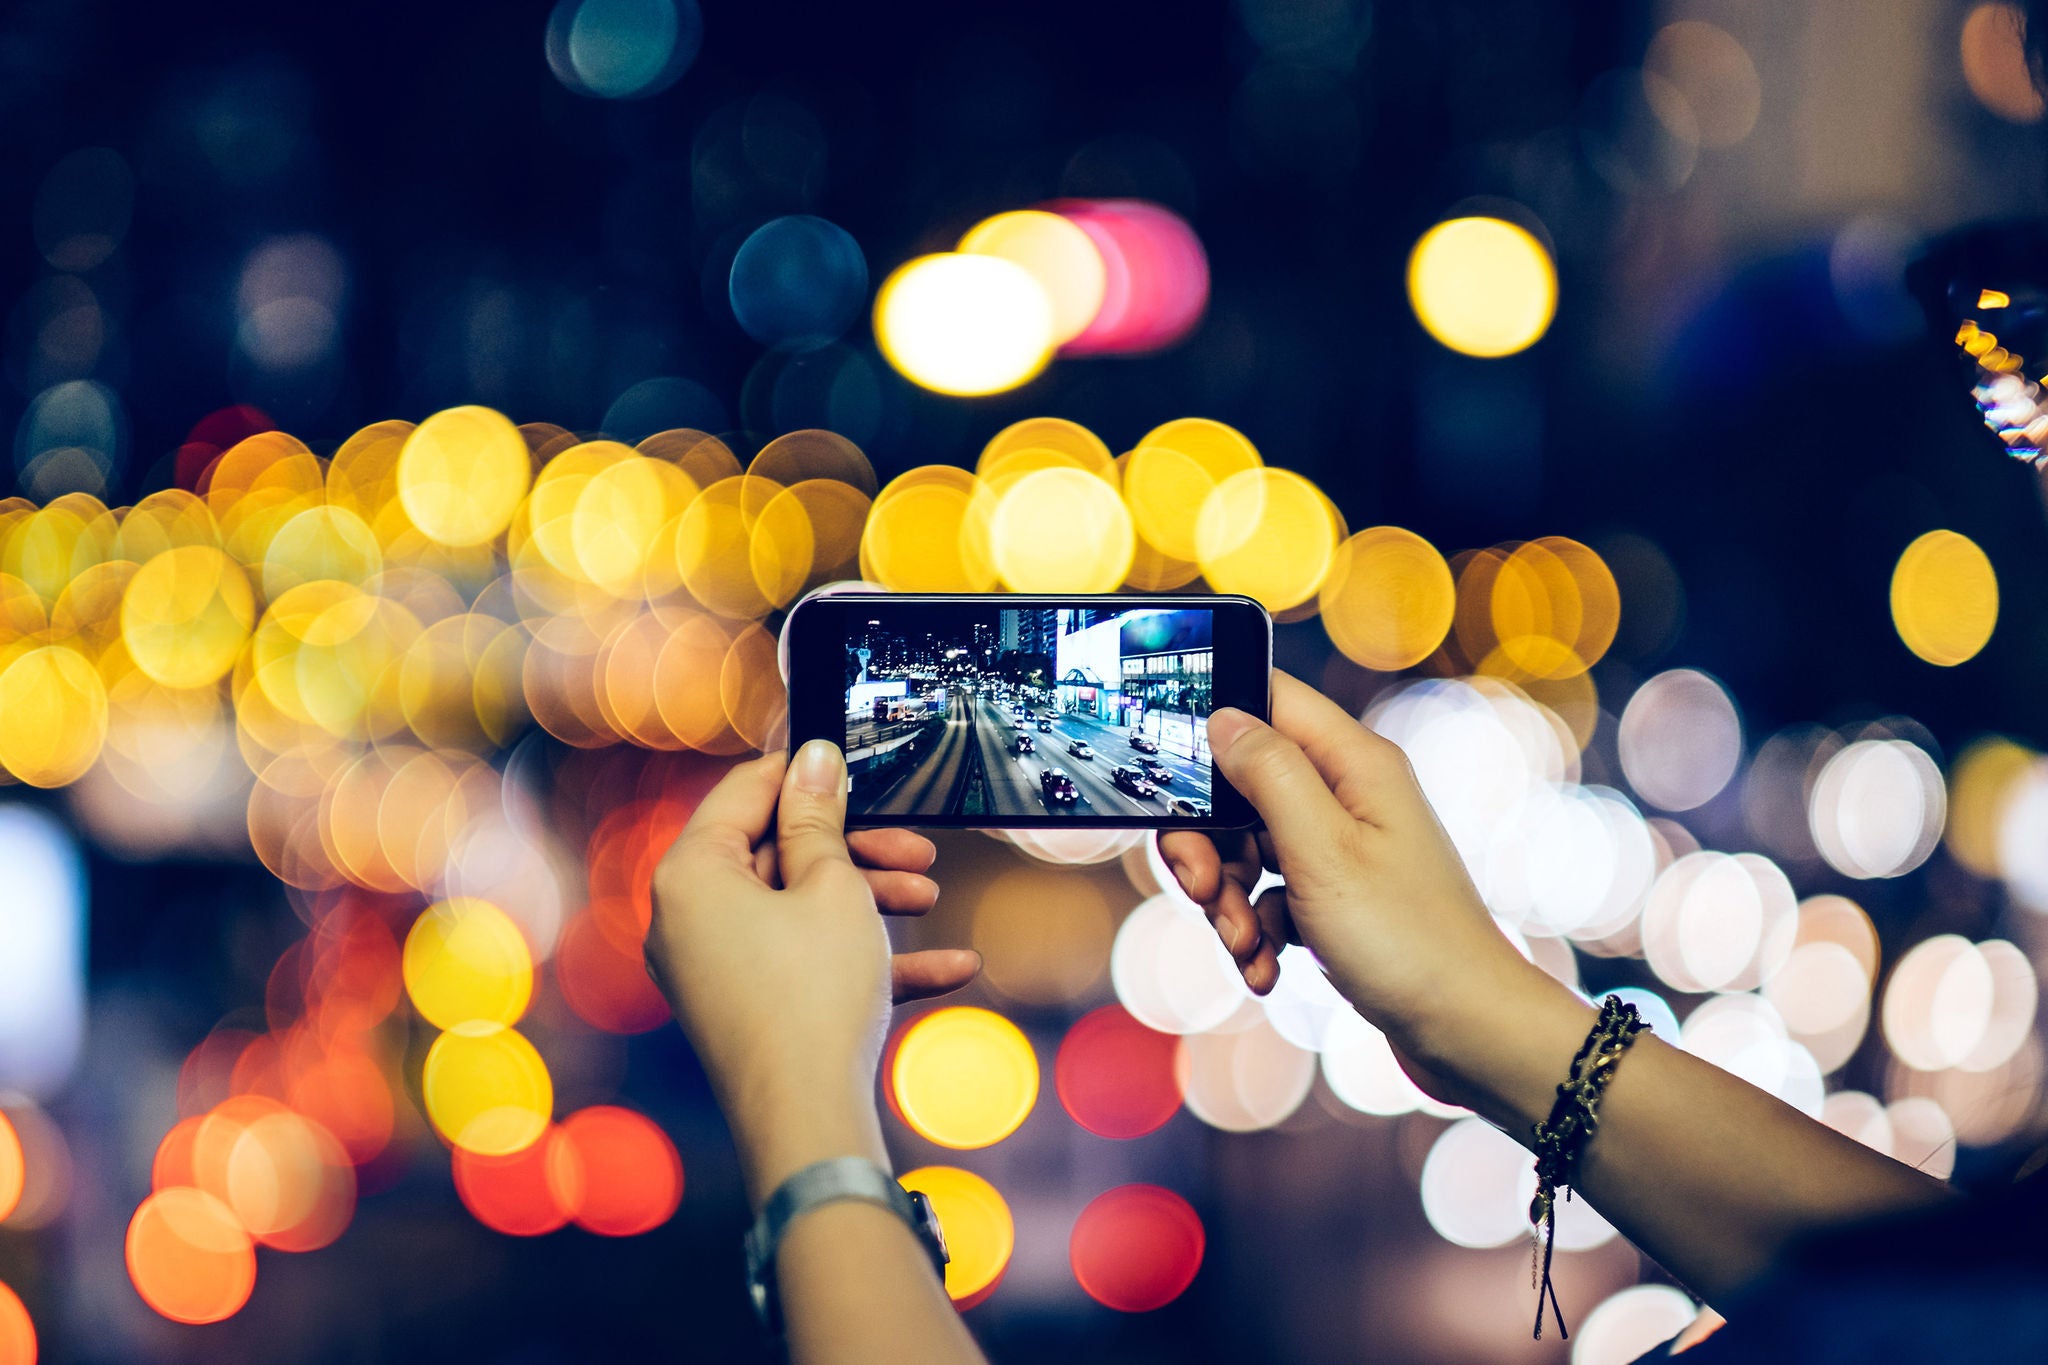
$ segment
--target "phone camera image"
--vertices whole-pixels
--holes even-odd
[[[1205,723],[1213,704],[1214,614],[1213,609],[901,604],[880,602],[849,619],[845,632],[844,747],[851,776],[850,811],[858,815],[918,819],[1004,819],[1056,817],[1114,821],[1209,820],[1213,780]]]

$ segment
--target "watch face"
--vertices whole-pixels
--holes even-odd
[[[951,1258],[942,1227],[931,1202],[923,1191],[909,1191],[910,1200],[917,1216],[918,1227],[929,1247],[934,1251],[936,1260],[940,1267],[950,1263]]]

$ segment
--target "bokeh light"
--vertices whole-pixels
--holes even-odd
[[[693,63],[702,40],[703,19],[696,0],[557,0],[545,32],[545,52],[551,69],[564,86],[580,95],[613,100],[649,97],[671,86]]]
[[[484,1155],[457,1148],[452,1155],[452,1173],[459,1199],[478,1221],[498,1232],[521,1237],[540,1236],[565,1226],[582,1202],[582,1167],[576,1152],[559,1127],[551,1124],[544,1135],[523,1149],[504,1155]]]
[[[1985,108],[2008,122],[2022,124],[2038,123],[2044,112],[2043,98],[2036,88],[2025,49],[2026,15],[2017,4],[1996,2],[1975,4],[1963,22],[1960,37],[1960,57],[1963,75],[1970,90]]]
[[[253,1291],[257,1269],[253,1241],[229,1208],[213,1195],[191,1187],[174,1187],[147,1196],[128,1225],[125,1255],[129,1276],[138,1294],[155,1312],[174,1321],[193,1324],[218,1322],[237,1313]]]
[[[941,253],[918,258],[898,268],[884,282],[874,304],[874,333],[885,357],[906,378],[935,392],[970,397],[1000,392],[1020,386],[1036,376],[1050,359],[1056,339],[1053,308],[1043,288],[1026,268],[1004,258],[979,254]]]
[[[1016,1240],[1015,1222],[1007,1201],[991,1183],[977,1175],[954,1166],[920,1166],[897,1179],[905,1189],[925,1193],[944,1232],[950,1257],[944,1271],[944,1287],[955,1304],[964,1311],[982,1301],[993,1292],[1010,1263]]]
[[[1320,614],[1334,644],[1348,657],[1365,668],[1389,672],[1412,667],[1431,655],[1450,630],[1456,607],[1455,583],[1443,556],[1423,537],[1401,528],[1384,526],[1360,531],[1335,548],[1319,597]]]
[[[538,1140],[546,1130],[553,1106],[553,1084],[547,1066],[534,1046],[518,1032],[493,1023],[475,1021],[458,1024],[434,1040],[423,1065],[422,1090],[428,1115],[437,1131],[453,1146],[484,1155],[503,1155],[519,1151]]]
[[[1199,322],[1209,301],[1209,264],[1202,244],[1185,220],[1160,204],[1130,199],[1060,201],[1045,206],[1079,227],[1097,248],[1106,274],[1102,303],[1089,325],[1065,344],[1065,355],[1142,354],[1169,347],[1184,338]]]
[[[1251,1023],[1183,1036],[1181,1042],[1180,1074],[1186,1108],[1206,1125],[1227,1132],[1252,1132],[1275,1127],[1299,1109],[1311,1090],[1317,1067],[1316,1053],[1287,1039],[1268,1019],[1263,1011],[1254,1007]]]
[[[791,342],[815,346],[840,337],[857,318],[866,295],[867,269],[865,258],[854,238],[838,225],[808,214],[773,219],[751,232],[734,256],[727,289],[735,318],[750,337],[768,346]]]
[[[1528,1235],[1527,1203],[1516,1204],[1521,1169],[1528,1164],[1525,1152],[1509,1137],[1477,1118],[1464,1118],[1445,1128],[1433,1143],[1423,1167],[1420,1188],[1423,1211],[1433,1229],[1446,1240],[1460,1246],[1478,1248],[1500,1247]],[[1569,1205],[1558,1204],[1560,1226]]]
[[[2032,1032],[2039,986],[2023,953],[2004,940],[1977,944],[1959,935],[1942,934],[1923,940],[1902,956],[1885,987],[1881,1016],[1885,1039],[1900,1062],[1918,1071],[1938,1071],[1953,1067],[1976,1072],[1991,1071],[2011,1059]]]
[[[959,252],[1002,257],[1024,268],[1041,286],[1053,308],[1053,342],[1060,346],[1072,341],[1091,325],[1104,305],[1107,277],[1103,256],[1088,233],[1058,214],[1037,210],[1001,213],[976,225],[959,241]]]
[[[1935,762],[1920,747],[1903,740],[1860,740],[1841,749],[1822,766],[1811,792],[1810,823],[1815,844],[1830,865],[1851,878],[1886,878],[1900,876],[1922,864],[1940,840],[1946,814],[1946,790]]]
[[[19,1137],[12,1123],[4,1113],[0,1111],[0,1223],[4,1223],[15,1211],[21,1199],[26,1179],[25,1154]]]
[[[1055,1062],[1055,1085],[1062,1105],[1078,1125],[1099,1136],[1118,1139],[1139,1138],[1162,1127],[1181,1107],[1181,1084],[1177,1066],[1178,1047],[1174,1036],[1148,1028],[1114,1003],[1089,1012],[1071,1026],[1061,1044]]]
[[[1135,550],[1135,535],[1129,511],[1111,484],[1086,471],[1054,466],[1024,473],[996,496],[988,528],[992,564],[1001,583],[1013,591],[1047,593],[1096,593],[1113,591],[1129,570]]]
[[[1741,723],[1732,698],[1716,680],[1696,670],[1676,669],[1652,677],[1631,697],[1621,717],[1618,738],[1621,765],[1631,785],[1648,803],[1667,810],[1684,811],[1701,806],[1718,794],[1734,774],[1743,754]]]
[[[517,926],[502,910],[478,898],[458,897],[436,903],[415,920],[403,948],[403,972],[407,993],[420,1014],[442,1030],[473,1021],[510,1026],[523,1015],[532,995],[533,965],[530,951]]]
[[[1625,1288],[1605,1299],[1588,1314],[1572,1335],[1571,1365],[1627,1365],[1684,1330],[1701,1312],[1687,1292],[1673,1285],[1640,1284]]]
[[[1546,248],[1526,228],[1493,217],[1464,217],[1436,224],[1419,239],[1408,260],[1407,285],[1411,308],[1430,335],[1449,349],[1481,358],[1498,358],[1524,350],[1542,337],[1550,325],[1557,303],[1556,272]]]
[[[1665,25],[1652,40],[1644,57],[1645,94],[1654,113],[1673,135],[1694,139],[1703,147],[1726,148],[1745,140],[1755,128],[1763,102],[1762,84],[1753,60],[1737,39],[1724,30],[1701,20],[1689,19]]]
[[[1999,601],[1997,577],[1988,557],[1973,541],[1953,531],[1937,530],[1924,534],[1909,545],[1896,565],[1891,582],[1891,613],[1900,638],[1918,658],[1949,668],[1972,659],[1988,643],[1997,622]]]
[[[18,1295],[5,1282],[0,1282],[0,1361],[7,1365],[34,1365],[38,1357],[38,1343],[33,1321]]]
[[[1116,1187],[1095,1198],[1079,1215],[1070,1238],[1069,1255],[1076,1281],[1094,1301],[1126,1313],[1151,1312],[1167,1305],[1184,1293],[1201,1268],[1207,1238],[1200,1217],[1187,1200],[1173,1191],[1156,1185],[1133,1184]]]
[[[1054,1005],[1078,999],[1106,975],[1115,928],[1109,902],[1093,882],[1060,875],[1049,869],[1022,868],[1007,870],[989,882],[976,901],[970,941],[983,957],[983,980],[1007,998],[1030,1005]]]
[[[86,949],[89,896],[85,857],[74,836],[54,815],[23,803],[0,803],[0,866],[6,869],[6,895],[0,898],[0,1102],[23,1096],[46,1098],[58,1091],[71,1074],[81,1051],[86,1020]],[[18,1112],[33,1119],[35,1133],[54,1132],[45,1115],[31,1106]],[[17,1134],[34,1155],[28,1128]]]
[[[972,1007],[949,1007],[925,1014],[906,1027],[895,1045],[888,1080],[896,1110],[918,1134],[943,1146],[966,1150],[994,1145],[1016,1130],[1033,1108],[1039,1091],[1039,1066],[1029,1039],[1011,1022],[993,1011]]]
[[[559,1129],[562,1159],[549,1158],[543,1170],[558,1205],[569,1209],[574,1223],[587,1231],[610,1237],[636,1236],[654,1229],[673,1216],[682,1198],[684,1175],[679,1155],[671,1139],[647,1116],[619,1106],[603,1105],[581,1109],[564,1119]]]
[[[428,539],[441,545],[459,548],[486,543],[505,529],[530,487],[529,453],[518,428],[502,415],[483,407],[469,406],[440,411],[419,424],[406,438],[396,467],[397,494],[405,513]]]
[[[1205,496],[1196,520],[1195,558],[1205,577],[1219,591],[1253,597],[1271,613],[1281,614],[1315,598],[1328,576],[1333,555],[1344,534],[1333,509],[1314,484],[1288,471],[1263,467],[1242,471],[1217,483]]]
[[[1138,1022],[1156,1031],[1177,1034],[1201,1033],[1220,1024],[1250,997],[1241,977],[1213,931],[1194,907],[1167,894],[1147,899],[1131,911],[1118,929],[1111,953],[1111,974],[1119,1002]]]
[[[1986,735],[1967,746],[1955,761],[1948,776],[1948,817],[1944,832],[1945,843],[1958,862],[1970,872],[1987,880],[2000,876],[2002,868],[1999,850],[2000,833],[2010,801],[2023,789],[2029,770],[2038,756],[2028,748],[2003,737]]]

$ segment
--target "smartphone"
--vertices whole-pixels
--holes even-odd
[[[787,625],[791,749],[812,738],[827,737],[844,747],[850,772],[848,824],[1010,829],[1071,826],[1230,829],[1256,824],[1253,808],[1215,770],[1207,744],[1206,718],[1216,707],[1238,707],[1264,719],[1270,712],[1271,618],[1254,599],[1235,596],[1134,597],[1122,596],[909,595],[852,592],[811,597],[794,609]]]

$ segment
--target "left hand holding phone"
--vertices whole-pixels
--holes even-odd
[[[780,751],[736,766],[706,797],[655,872],[647,957],[727,1116],[756,1205],[793,1171],[824,1157],[858,1155],[887,1166],[874,1101],[874,1080],[891,1004],[952,992],[969,983],[981,968],[978,953],[958,948],[891,955],[881,914],[923,914],[936,901],[937,884],[925,874],[936,853],[929,839],[900,828],[845,832],[846,766],[837,745],[814,739],[790,761]]]

